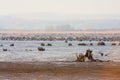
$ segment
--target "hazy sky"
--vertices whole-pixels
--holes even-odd
[[[66,25],[70,25],[74,26],[75,24],[75,28],[84,29],[84,28],[88,28],[89,26],[95,28],[99,28],[102,26],[104,29],[104,27],[108,28],[110,26],[111,28],[115,27],[116,28],[120,28],[120,0],[0,0],[0,29],[5,29],[3,28],[9,29],[13,28],[20,29],[26,29],[30,28],[35,29],[41,29],[39,28],[45,29],[44,25],[45,26],[51,26],[55,25],[55,26],[59,25],[58,28],[61,25],[65,26]],[[88,21],[90,20],[95,20],[93,21]],[[62,21],[61,22],[61,23],[58,22]],[[101,26],[97,26],[100,25],[102,25]],[[80,21],[83,20],[85,21]]]
[[[86,15],[93,14],[120,14],[120,9],[119,11],[120,5],[120,0],[0,0],[0,14],[17,14],[34,13],[47,12],[52,13],[69,14],[88,14]]]

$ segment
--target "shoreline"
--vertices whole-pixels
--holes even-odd
[[[54,79],[59,78],[61,80],[68,80],[69,78],[73,78],[70,80],[80,80],[84,79],[85,80],[90,80],[86,78],[92,78],[92,80],[97,80],[95,79],[100,80],[102,79],[107,80],[118,80],[120,77],[119,78],[120,72],[120,62],[47,62],[41,61],[43,62],[22,62],[18,63],[14,62],[0,62],[0,76],[8,76],[8,75],[13,78],[16,78],[15,80],[17,80],[17,78],[21,78],[25,78],[25,80],[27,80],[29,78],[37,79],[42,78],[40,79],[44,80],[44,78],[46,78],[45,80],[49,78],[50,78],[54,80]],[[32,75],[36,76],[37,77],[32,77]],[[19,79],[22,80],[23,80],[23,79]],[[19,76],[20,75],[22,76]],[[41,76],[43,77],[40,77]]]

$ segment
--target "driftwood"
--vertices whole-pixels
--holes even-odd
[[[76,54],[77,59],[75,60],[78,62],[84,62],[85,60],[85,55],[81,53],[80,54]]]
[[[81,53],[77,55],[76,54],[77,60],[75,61],[81,62],[85,62],[85,59],[88,58],[88,61],[96,61],[93,59],[92,50],[88,49],[87,51],[86,49],[86,54],[85,55]]]
[[[81,53],[75,56],[77,57],[76,62],[111,62],[108,60],[109,61],[105,61],[97,59],[91,59],[93,60],[88,59],[87,61],[84,59],[87,59],[87,57],[84,57],[86,56]]]
[[[87,51],[86,49],[86,54],[85,55],[81,53],[77,54],[76,55],[76,59],[77,57],[76,61],[79,62],[86,62],[86,59],[88,59],[87,63],[88,62],[111,62],[109,60],[107,61],[100,60],[98,59],[94,59],[92,53],[92,52],[89,48]],[[103,53],[100,55],[103,56]]]

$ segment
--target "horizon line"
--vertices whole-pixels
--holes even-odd
[[[8,29],[3,29],[5,30],[0,30],[0,33],[15,34],[13,33],[18,34],[45,34],[43,33],[47,34],[52,33],[56,34],[54,33],[58,34],[56,33],[63,34],[67,34],[71,33],[76,34],[112,34],[119,33],[120,35],[120,29],[112,29],[106,30],[108,29],[104,30],[106,29],[102,30],[104,29],[100,30],[99,29],[93,30],[78,30],[64,31],[56,31],[58,30],[54,31],[42,30],[37,29],[39,30],[30,30],[16,29],[10,29],[12,30]]]

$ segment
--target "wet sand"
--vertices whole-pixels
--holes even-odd
[[[0,80],[119,80],[120,78],[120,62],[0,62]]]

